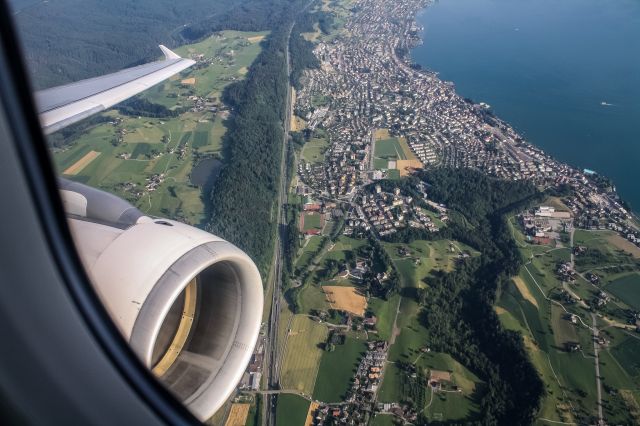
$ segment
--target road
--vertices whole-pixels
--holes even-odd
[[[283,124],[284,129],[280,170],[280,176],[277,213],[278,229],[276,236],[274,262],[273,287],[271,309],[268,327],[268,335],[265,347],[265,357],[264,362],[265,370],[264,382],[270,390],[277,390],[279,386],[280,352],[278,342],[278,330],[280,310],[280,304],[282,297],[283,262],[285,253],[284,249],[286,226],[286,213],[283,207],[287,200],[288,193],[287,188],[287,153],[290,125],[292,112],[290,74],[289,41],[294,24],[292,23],[288,33],[285,55],[287,82],[287,90],[285,110],[286,114]],[[267,392],[263,406],[263,424],[268,426],[275,425],[276,407],[274,394]]]
[[[599,426],[604,424],[603,416],[601,388],[601,379],[599,365],[599,346],[598,339],[599,331],[597,327],[597,318],[595,314],[591,313],[592,320],[593,340],[595,359],[594,358],[595,366],[596,381],[597,393],[597,406],[598,412]]]

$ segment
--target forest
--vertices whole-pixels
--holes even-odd
[[[187,2],[177,2],[170,0],[109,0],[60,0],[48,2],[39,2],[31,0],[10,0],[10,5],[24,50],[26,63],[31,75],[34,88],[41,89],[112,72],[160,58],[161,53],[157,45],[162,44],[172,47],[202,39],[214,32],[226,29],[252,31],[270,30],[281,24],[283,17],[293,17],[292,11],[300,10],[301,2],[285,0],[191,0]],[[292,5],[298,5],[298,9],[291,9]]]
[[[487,385],[481,403],[481,423],[511,425],[532,423],[539,408],[544,391],[544,385],[527,355],[520,334],[503,329],[493,308],[498,292],[518,270],[522,261],[505,221],[505,214],[541,199],[542,195],[533,185],[523,182],[509,182],[495,179],[471,170],[434,169],[421,174],[420,178],[429,184],[429,198],[446,205],[459,215],[453,215],[449,226],[452,237],[473,247],[482,253],[479,257],[467,259],[451,272],[436,272],[427,278],[429,284],[418,296],[422,306],[421,320],[429,334],[429,344],[434,350],[448,353],[479,376]]]
[[[211,207],[211,215],[207,229],[215,234],[227,239],[245,251],[253,258],[262,274],[266,276],[273,255],[276,218],[275,203],[280,175],[280,162],[284,137],[283,120],[285,116],[285,101],[287,93],[288,78],[286,74],[285,53],[287,46],[288,31],[296,15],[293,11],[301,11],[305,2],[298,0],[290,3],[290,13],[283,13],[279,21],[273,24],[272,34],[263,41],[263,50],[251,66],[245,79],[227,87],[223,95],[224,102],[234,110],[228,124],[228,130],[223,139],[226,163],[210,195],[204,194]]]
[[[153,103],[138,96],[127,100],[117,105],[116,108],[121,114],[135,117],[140,116],[159,118],[165,118],[176,117],[183,111],[180,109],[169,109],[163,105]]]

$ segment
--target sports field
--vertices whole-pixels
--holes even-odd
[[[404,138],[390,137],[387,131],[379,130],[376,133],[376,139],[379,135],[381,137],[388,136],[388,138],[381,139],[377,139],[375,143],[374,154],[374,167],[377,169],[397,169],[399,176],[407,176],[410,172],[410,168],[422,168],[422,164],[412,151]]]
[[[389,139],[391,138],[391,136],[388,129],[376,129],[374,133],[374,136],[376,140],[380,140]]]
[[[359,316],[363,316],[367,306],[366,298],[354,287],[336,286],[323,286],[322,288],[331,307],[334,309],[345,311]]]
[[[300,230],[305,231],[313,229],[321,230],[324,224],[324,220],[323,215],[317,212],[303,212],[300,216]]]
[[[318,345],[325,342],[328,334],[327,326],[314,321],[304,315],[297,315],[293,317],[286,343],[286,347],[281,370],[280,384],[283,389],[295,389],[307,395],[312,394],[321,357],[323,352]]]
[[[401,177],[409,176],[414,169],[421,169],[424,167],[421,161],[417,159],[410,159],[406,160],[396,160],[396,167],[399,171]]]
[[[374,154],[376,158],[391,159],[395,160],[400,159],[404,160],[408,158],[407,157],[402,147],[398,138],[381,139],[375,143],[375,150]]]

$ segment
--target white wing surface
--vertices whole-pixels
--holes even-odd
[[[164,60],[154,62],[130,68],[114,73],[84,80],[36,92],[35,98],[42,127],[45,134],[49,134],[106,109],[135,95],[193,65],[195,61],[182,58],[161,44],[160,48],[165,56]]]

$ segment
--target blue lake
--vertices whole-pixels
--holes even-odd
[[[640,0],[440,0],[419,13],[417,22],[424,27],[423,44],[411,51],[413,61],[438,73],[441,78],[455,83],[457,92],[462,96],[490,104],[496,114],[514,126],[525,138],[559,159],[580,168],[589,168],[612,178],[623,198],[631,203],[635,212],[640,211]]]

